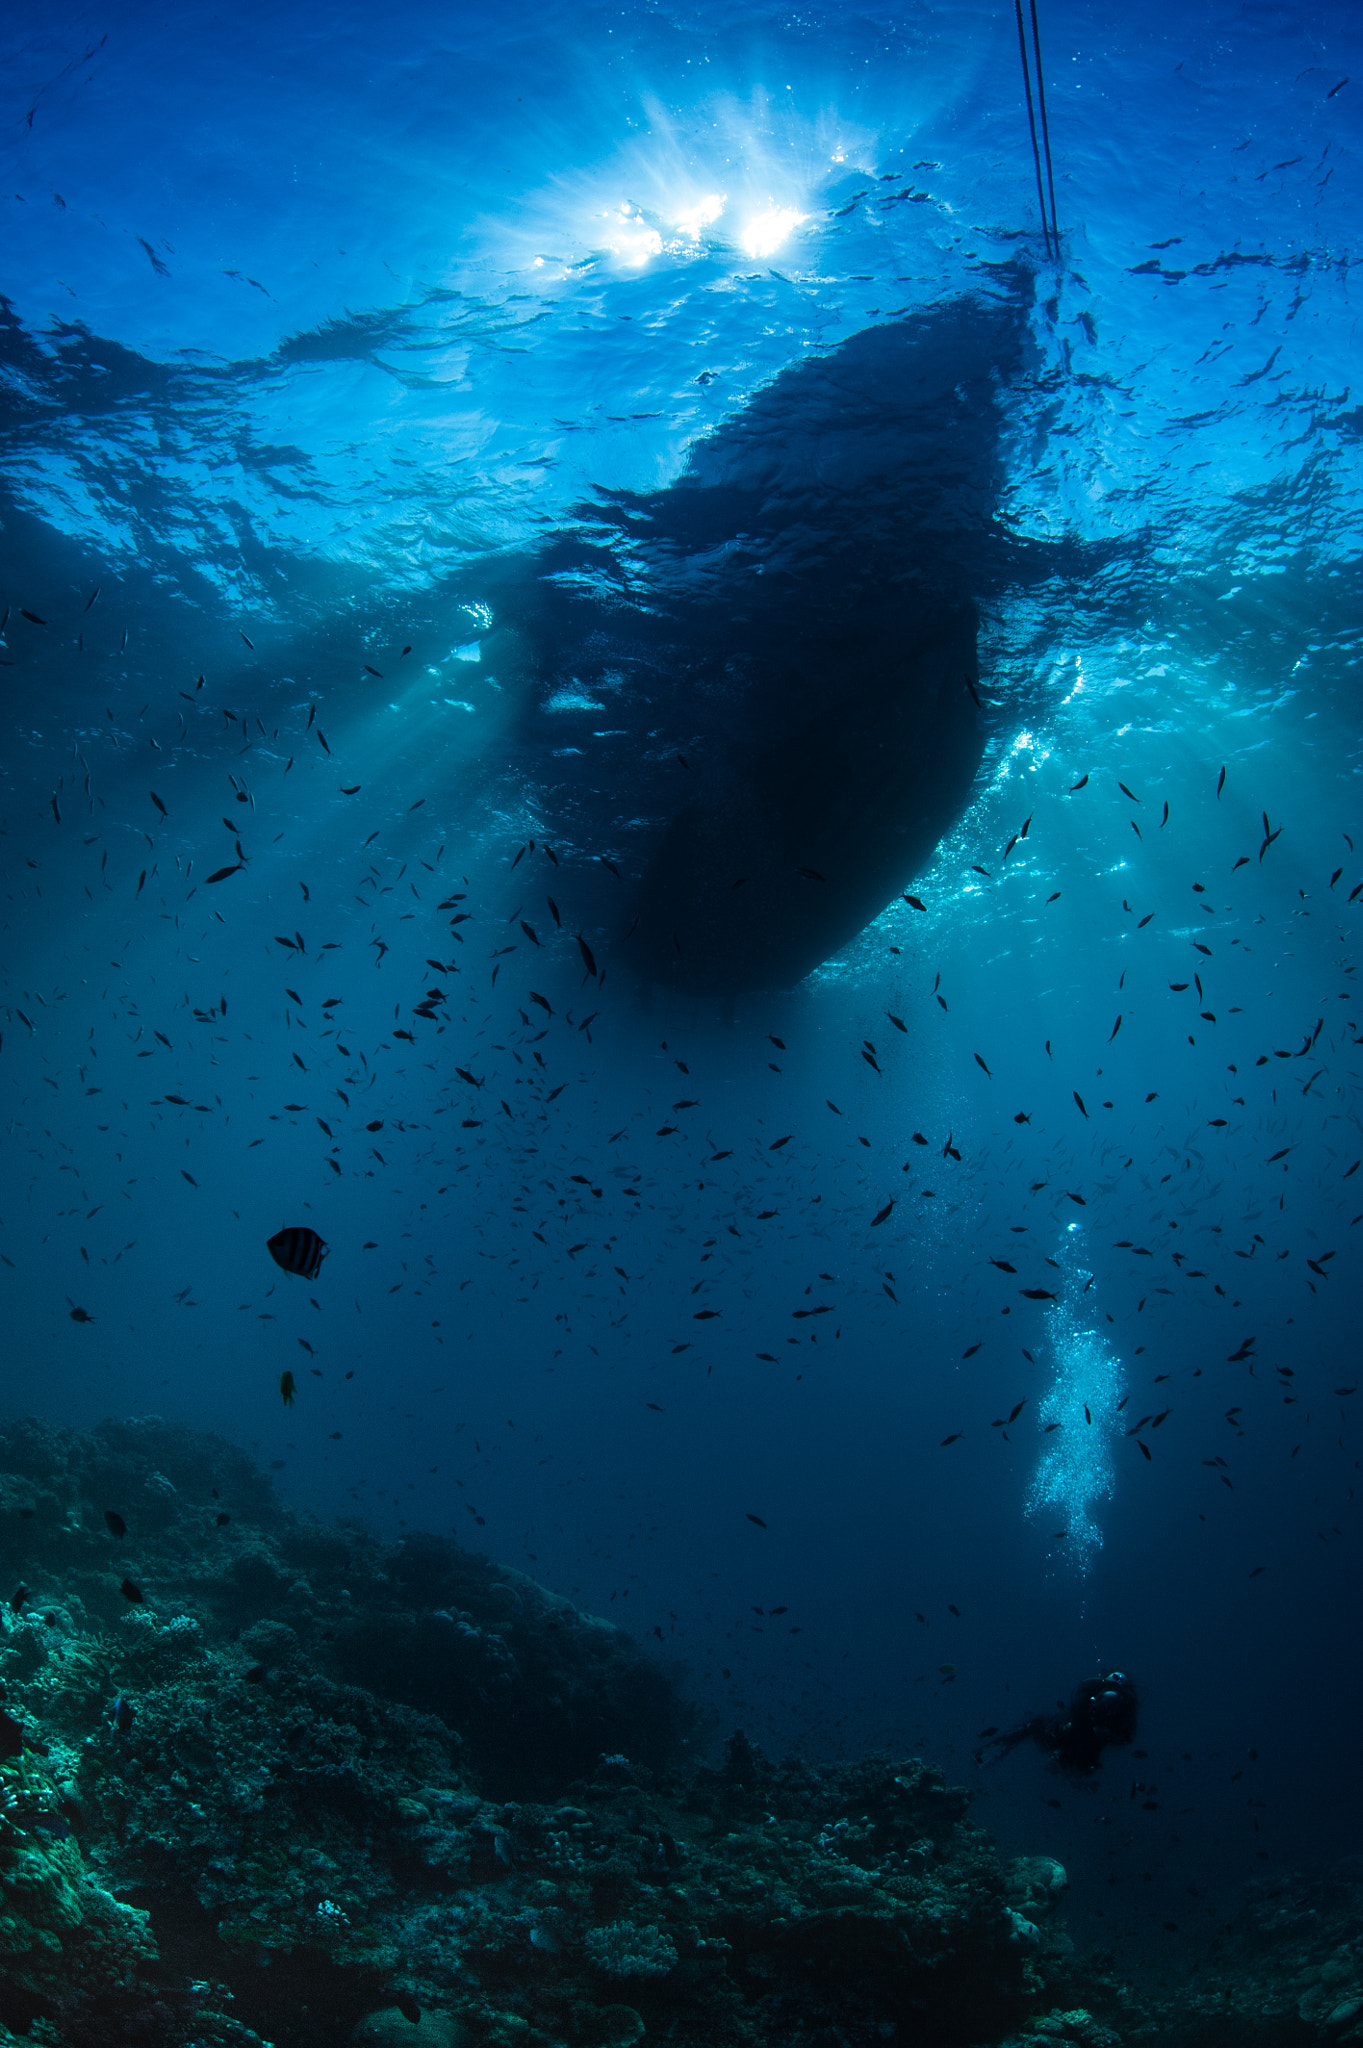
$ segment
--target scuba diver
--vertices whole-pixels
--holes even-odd
[[[1138,1704],[1135,1683],[1121,1671],[1082,1681],[1073,1691],[1067,1710],[1054,1715],[1034,1715],[1008,1732],[986,1731],[1003,1757],[1029,1738],[1048,1754],[1055,1766],[1069,1775],[1086,1778],[1098,1770],[1104,1747],[1129,1745],[1135,1736]]]

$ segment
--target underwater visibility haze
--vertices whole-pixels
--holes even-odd
[[[1357,300],[1363,35],[1342,6],[665,5],[147,7],[12,9],[0,75],[0,595],[4,1382],[0,1416],[0,2038],[63,2048],[461,2044],[1274,2043],[1363,2040],[1359,1761],[1360,1067],[1363,421]]]

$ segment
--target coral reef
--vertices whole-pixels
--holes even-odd
[[[240,1451],[150,1417],[81,1433],[27,1421],[0,1426],[0,1566],[13,1586],[0,1636],[0,2045],[18,2040],[56,2048],[372,2048],[624,2048],[653,2037],[695,2048],[861,2048],[887,2041],[951,2048],[1003,2043],[1105,2048],[1136,2042],[1363,2040],[1359,1947],[1343,1923],[1292,1921],[1292,1999],[1269,1999],[1262,1925],[1244,1940],[1261,1965],[1256,2003],[1250,1969],[1166,2012],[1078,1963],[1057,1915],[1066,1873],[1044,1855],[1005,1862],[969,1817],[967,1797],[926,1764],[874,1756],[834,1766],[766,1759],[737,1733],[711,1768],[690,1759],[697,1721],[668,1679],[623,1633],[453,1543],[423,1536],[388,1545],[359,1527],[329,1527],[287,1511]],[[1265,2031],[1258,2022],[1281,2007],[1298,2032]]]
[[[1303,2048],[1321,2042],[1352,2048],[1363,2042],[1363,1859],[1356,1858],[1312,1878],[1293,1874],[1253,1884],[1242,1909],[1218,1932],[1205,1958],[1178,1999],[1150,2007],[1129,2039],[1172,2048]]]

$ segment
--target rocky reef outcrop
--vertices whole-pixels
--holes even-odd
[[[1065,1874],[1050,1857],[1003,1858],[932,1765],[878,1755],[832,1766],[766,1759],[739,1733],[706,1765],[695,1710],[626,1634],[449,1540],[414,1535],[399,1543],[291,1513],[244,1454],[218,1439],[145,1417],[81,1433],[29,1420],[0,1425],[0,1764],[0,2048],[365,2048],[622,2048],[651,2039],[693,2048],[855,2048],[891,2041],[933,2048],[1050,2042],[1080,2048],[1175,2038],[1211,2048],[1243,2001],[1161,2011],[1076,1958],[1058,1916]],[[1336,1945],[1303,1961],[1292,2033],[1257,2040],[1349,2039],[1354,1981]]]

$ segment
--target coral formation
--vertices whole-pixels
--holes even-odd
[[[0,1426],[0,1563],[16,1586],[0,1636],[0,2037],[56,2048],[380,2048],[409,2039],[441,2048],[626,2048],[653,2036],[700,2048],[863,2048],[886,2040],[962,2048],[1006,2041],[1083,2048],[1158,2041],[1363,2039],[1363,1978],[1353,1936],[1300,1930],[1290,2011],[1298,2033],[1254,2033],[1245,1999],[1226,1994],[1162,2011],[1079,1965],[1057,1915],[1066,1873],[1048,1856],[1003,1860],[934,1767],[879,1756],[828,1767],[767,1760],[738,1733],[712,1768],[689,1760],[696,1717],[626,1635],[451,1542],[417,1536],[397,1545],[291,1514],[244,1455],[218,1440],[145,1418],[80,1433],[29,1421]]]

